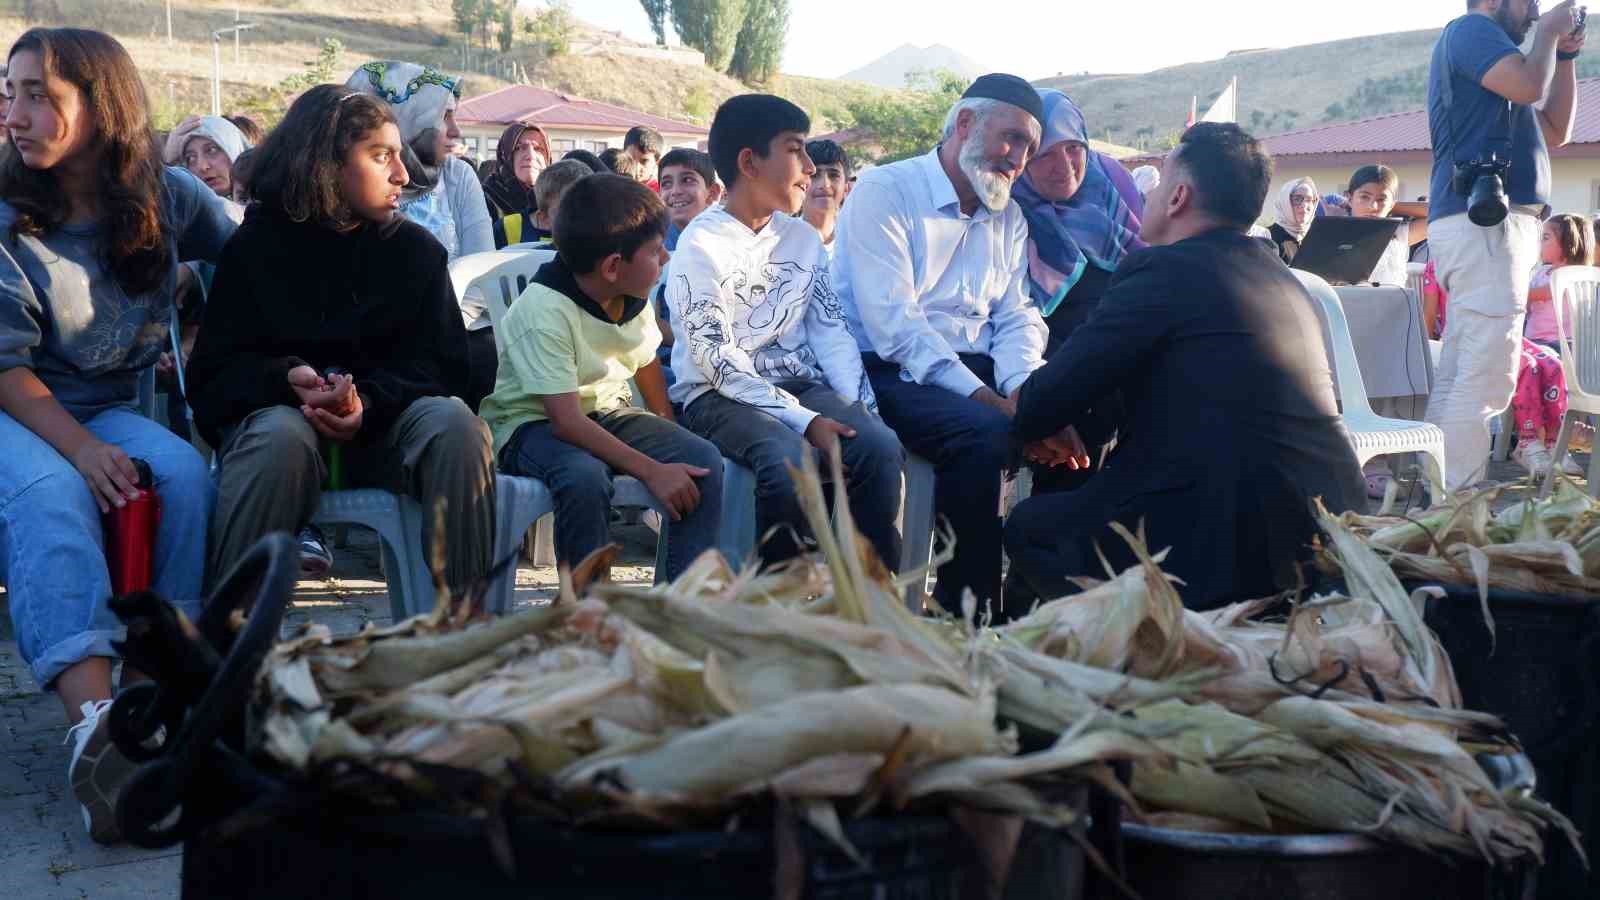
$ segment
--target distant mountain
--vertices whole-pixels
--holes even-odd
[[[906,87],[907,74],[919,71],[948,70],[970,78],[986,73],[987,68],[952,48],[938,44],[925,47],[917,47],[909,43],[903,45],[874,61],[844,74],[839,78],[895,89]]]

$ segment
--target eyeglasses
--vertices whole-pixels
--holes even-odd
[[[1290,202],[1292,206],[1304,206],[1314,204],[1314,198],[1309,197],[1302,195],[1295,195],[1290,198]]]

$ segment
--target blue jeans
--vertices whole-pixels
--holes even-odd
[[[558,563],[575,566],[591,553],[610,543],[609,521],[615,473],[609,465],[586,450],[556,437],[548,420],[521,425],[500,453],[500,469],[509,474],[537,478],[550,490],[555,506],[555,545]],[[722,500],[722,459],[714,445],[671,422],[632,406],[590,415],[590,419],[625,444],[659,462],[688,464],[709,470],[709,474],[696,479],[701,501],[694,511],[677,522],[664,520],[668,543],[665,580],[675,579],[702,553],[717,546]]]
[[[110,643],[123,630],[106,604],[112,593],[99,509],[86,481],[69,461],[36,434],[6,414],[0,415],[0,533],[0,579],[7,585],[10,613],[22,656],[39,686],[48,687],[63,670],[89,657],[116,657]],[[150,463],[163,509],[155,549],[153,590],[193,619],[200,613],[208,523],[215,495],[205,462],[195,450],[163,426],[127,409],[113,409],[93,417],[84,426],[96,437]]]
[[[802,550],[794,536],[811,534],[787,466],[799,466],[804,455],[816,452],[804,437],[762,410],[727,398],[714,391],[700,396],[683,411],[684,425],[713,442],[723,455],[750,469],[755,474],[757,535],[767,537],[759,549],[763,562],[769,565],[792,558]],[[900,508],[904,451],[892,430],[860,404],[850,405],[827,385],[785,380],[777,385],[795,396],[803,406],[856,430],[856,437],[842,440],[842,458],[847,474],[847,495],[856,525],[891,571],[899,570],[901,536],[896,526]]]
[[[935,509],[938,516],[948,520],[956,538],[953,559],[939,569],[935,596],[946,609],[959,609],[963,590],[971,588],[981,605],[984,600],[1001,601],[1002,522],[999,511],[1002,472],[1010,455],[1010,419],[998,410],[944,389],[901,380],[899,366],[887,363],[872,354],[864,354],[864,361],[884,420],[908,450],[930,461],[936,470]],[[961,361],[988,386],[994,387],[992,359],[983,355],[962,354]]]

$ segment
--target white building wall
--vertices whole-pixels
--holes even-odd
[[[612,147],[621,148],[627,129],[609,131],[568,129],[544,126],[550,141],[553,158],[558,159],[571,149],[586,149],[596,153]],[[479,161],[493,158],[496,145],[506,126],[500,125],[463,124],[461,128],[463,139],[469,146],[468,157]],[[668,148],[698,146],[699,139],[694,137],[667,135],[662,136]]]

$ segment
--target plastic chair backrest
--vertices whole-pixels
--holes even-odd
[[[1424,292],[1424,277],[1427,263],[1412,262],[1407,264],[1407,287],[1416,293],[1416,297],[1422,297]]]
[[[1356,415],[1373,415],[1364,384],[1344,310],[1335,290],[1320,276],[1301,270],[1292,270],[1313,300],[1324,329],[1323,336],[1342,413],[1347,419]]]
[[[1600,396],[1600,268],[1588,266],[1565,266],[1553,271],[1550,288],[1556,314],[1563,366],[1566,373],[1568,390],[1591,396]]]
[[[495,332],[497,348],[501,344],[500,323],[510,306],[525,289],[541,266],[555,258],[555,250],[542,249],[538,250],[504,250],[475,254],[457,259],[450,267],[451,280],[458,297],[464,296],[469,288],[475,288],[481,294]]]

